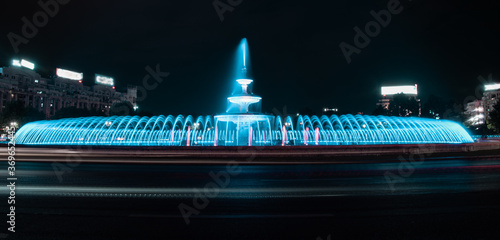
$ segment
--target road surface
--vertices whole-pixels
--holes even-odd
[[[105,162],[88,162],[84,151],[71,158],[62,149],[59,158],[53,150],[39,149],[29,154],[21,149],[16,166],[16,233],[8,233],[6,224],[0,231],[8,239],[161,239],[194,239],[375,239],[498,239],[500,214],[500,153],[493,151],[461,156],[425,155],[424,159],[410,159],[408,155],[370,157],[366,156],[355,159],[332,159],[319,156],[302,157],[293,164],[285,164],[281,159],[273,163],[269,158],[252,160],[265,162],[265,164],[244,164],[245,160],[233,161],[229,158],[209,159],[202,163],[186,156],[160,157],[166,161],[146,161],[152,158],[109,152]],[[0,207],[6,213],[8,189],[4,186],[0,190],[5,199],[0,201]],[[1,178],[7,179],[7,162],[1,161]]]

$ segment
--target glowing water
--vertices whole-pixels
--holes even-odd
[[[171,116],[139,117],[92,117],[33,122],[22,127],[16,134],[16,142],[20,144],[45,145],[116,145],[139,146],[188,146],[210,146],[243,145],[261,146],[268,145],[353,145],[380,144],[412,144],[435,143],[469,143],[473,141],[467,132],[457,123],[445,120],[378,116],[345,115],[339,116],[299,116],[292,124],[292,118],[287,116],[285,120],[278,117],[272,122],[266,122],[268,118],[252,119],[261,123],[247,128],[246,140],[242,141],[238,132],[243,130],[234,128],[215,128],[214,120],[210,116],[194,118],[190,116],[184,117],[180,115],[176,117]]]
[[[246,39],[243,39],[241,42],[237,52],[238,59],[235,61],[240,64],[236,66],[237,70],[237,74],[235,74],[235,80],[238,85],[237,86],[231,97],[228,97],[228,106],[226,112],[234,114],[260,113],[260,108],[261,97],[254,95],[251,90],[251,85],[254,80],[249,78],[249,70],[247,67],[248,59],[248,43]]]
[[[228,98],[228,107],[225,114],[193,118],[192,116],[170,116],[141,117],[92,117],[33,122],[22,127],[16,134],[16,142],[20,144],[47,145],[111,145],[134,146],[220,146],[329,145],[380,144],[463,143],[474,142],[467,132],[459,124],[450,121],[433,119],[351,115],[335,116],[299,116],[294,120],[289,116],[284,119],[270,115],[262,114],[260,110],[261,98],[252,94],[251,87],[253,81],[249,76],[249,51],[247,42],[244,38],[239,46],[237,64],[238,70],[235,76],[237,87],[232,96]]]

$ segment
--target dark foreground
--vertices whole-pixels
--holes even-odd
[[[486,153],[451,157],[427,155],[421,162],[404,155],[380,158],[373,162],[343,161],[326,164],[240,164],[227,166],[227,164],[144,164],[122,163],[86,163],[81,161],[37,162],[17,162],[16,215],[16,233],[7,233],[6,216],[3,221],[0,238],[14,239],[259,239],[497,239],[500,235],[500,154],[491,151]],[[0,199],[2,212],[7,213],[7,189],[2,186],[1,191],[5,199]],[[182,216],[179,206],[185,210],[194,212],[189,218]],[[2,170],[0,176],[6,180],[6,171]],[[1,169],[7,169],[6,163],[1,161]]]

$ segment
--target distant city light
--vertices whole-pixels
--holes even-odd
[[[338,112],[338,108],[325,108],[324,107],[323,112]]]
[[[394,86],[382,87],[381,90],[382,95],[393,95],[403,93],[403,94],[407,94],[418,95],[417,86],[416,84],[414,85],[396,86]]]
[[[13,60],[12,65],[14,66],[21,67],[22,66],[19,60]]]
[[[35,64],[23,59],[21,61],[21,66],[22,66],[29,69],[33,70],[35,68]]]
[[[72,80],[82,80],[83,78],[83,73],[80,73],[67,70],[63,69],[57,68],[56,73],[58,77],[64,78]]]
[[[488,91],[500,89],[500,84],[489,84],[485,85],[485,91]]]
[[[95,80],[96,84],[108,85],[109,86],[114,86],[114,79],[110,77],[105,76],[97,74],[95,76]]]
[[[23,60],[14,60],[12,61],[12,65],[18,67],[24,67],[29,69],[32,70],[35,68],[35,64],[32,63],[26,60],[22,59]]]

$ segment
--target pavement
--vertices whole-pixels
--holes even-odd
[[[251,161],[245,161],[248,155],[217,158],[213,156],[197,159],[187,154],[179,155],[156,152],[152,149],[138,150],[149,154],[132,154],[123,149],[100,150],[91,152],[85,149],[35,148],[25,149],[21,147],[16,155],[16,233],[9,233],[5,224],[0,236],[9,239],[287,239],[498,239],[500,210],[500,154],[496,149],[464,151],[432,153],[422,152],[419,158],[412,152],[351,157],[313,154],[309,156],[285,156],[270,158],[266,155],[254,156]],[[0,191],[6,200],[0,200],[0,208],[7,212],[8,187],[1,187]],[[6,179],[8,171],[0,171],[0,177]],[[7,169],[7,162],[1,161],[0,169]],[[292,164],[286,164],[286,159],[292,159]],[[93,158],[100,161],[86,161]]]

